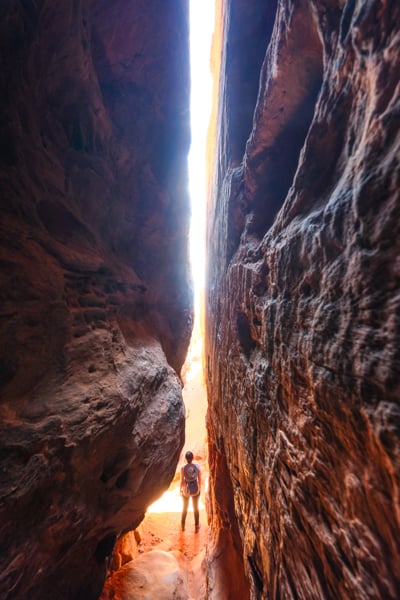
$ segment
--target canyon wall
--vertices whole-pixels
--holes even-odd
[[[106,563],[117,535],[139,524],[149,503],[169,486],[184,440],[184,414],[179,373],[186,354],[192,326],[192,294],[187,250],[189,214],[186,157],[190,141],[189,116],[188,11],[185,0],[123,1],[5,0],[0,7],[1,96],[0,151],[1,230],[0,239],[0,597],[14,599],[89,599],[98,597],[104,580]]]
[[[400,332],[399,239],[400,137],[399,133],[400,5],[396,0],[270,0],[227,0],[222,2],[222,60],[216,128],[217,143],[208,218],[208,245],[206,365],[209,405],[207,421],[210,459],[210,495],[212,542],[209,549],[209,597],[236,599],[397,599],[400,587],[399,515],[400,416]],[[233,573],[238,580],[233,587],[228,591]]]

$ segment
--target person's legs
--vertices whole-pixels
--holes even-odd
[[[196,495],[198,496],[192,496],[193,509],[194,513],[195,525],[195,531],[196,533],[199,529],[199,510],[198,506],[199,504],[200,494]]]
[[[183,502],[183,506],[181,518],[181,527],[182,531],[184,531],[186,518],[189,502],[189,497],[182,496]]]

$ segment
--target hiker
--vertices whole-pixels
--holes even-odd
[[[181,528],[184,532],[187,512],[190,498],[192,498],[192,502],[195,522],[195,534],[199,531],[200,526],[199,521],[199,510],[198,506],[200,497],[201,485],[201,473],[199,465],[192,462],[193,460],[193,453],[190,451],[186,451],[185,458],[188,463],[181,468],[180,477],[180,493],[183,499],[183,506],[181,518]]]

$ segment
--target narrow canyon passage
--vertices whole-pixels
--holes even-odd
[[[186,412],[185,435],[185,445],[178,463],[176,474],[167,491],[154,503],[150,506],[143,521],[137,530],[126,535],[116,547],[101,599],[106,600],[117,598],[128,600],[140,597],[159,598],[189,598],[193,600],[202,600],[206,594],[206,547],[208,536],[208,522],[205,504],[208,484],[208,475],[206,425],[205,421],[207,404],[202,362],[203,341],[201,329],[195,328],[184,371],[184,381],[183,396]],[[185,532],[180,530],[182,499],[179,492],[179,476],[181,466],[185,463],[184,455],[189,448],[194,453],[194,461],[201,467],[202,485],[200,504],[200,531],[195,533],[193,512],[190,505],[186,521]]]
[[[208,0],[201,3],[194,0],[190,3],[191,127],[191,142],[188,160],[189,172],[189,186],[191,205],[190,252],[194,289],[194,302],[195,314],[193,331],[186,361],[182,368],[183,388],[183,399],[186,413],[185,424],[185,444],[180,457],[174,479],[166,492],[147,510],[145,518],[135,533],[129,532],[118,543],[114,550],[101,600],[110,600],[117,597],[126,600],[142,595],[150,598],[189,597],[193,600],[200,600],[206,596],[206,543],[208,535],[208,522],[205,507],[208,482],[206,427],[207,397],[203,370],[204,348],[204,305],[205,224],[207,185],[206,175],[207,171],[206,158],[207,135],[212,107],[212,77],[210,67],[211,47],[215,16],[214,0]],[[180,467],[185,463],[184,456],[188,449],[194,453],[194,462],[201,467],[202,489],[200,504],[200,532],[194,532],[194,517],[190,503],[184,533],[180,525],[182,505],[179,488]]]
[[[214,77],[210,126],[200,118],[191,123],[192,101],[206,105],[205,83],[196,86],[190,72],[191,38],[206,11],[206,1],[192,0],[199,12],[192,23],[188,0],[5,0],[0,7],[0,600],[130,600],[269,600],[398,600],[400,585],[400,126],[400,3],[396,0],[216,0],[211,56],[202,51]],[[179,530],[181,502],[175,477],[189,448],[208,476],[202,493],[201,528],[196,534],[191,511],[185,532]],[[204,355],[192,347],[191,373],[185,365],[194,326],[194,308],[200,296],[205,304],[200,317]],[[205,237],[205,283],[198,283],[189,263],[199,256],[199,238]],[[206,142],[206,163],[190,153],[196,124]],[[206,216],[197,211],[202,194],[207,199]],[[200,179],[189,179],[188,163]]]

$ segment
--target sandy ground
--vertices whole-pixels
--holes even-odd
[[[140,527],[140,532],[142,539],[139,549],[144,552],[154,550],[162,550],[174,553],[187,577],[192,600],[199,600],[203,599],[204,575],[201,564],[204,557],[207,538],[207,526],[204,507],[200,513],[200,520],[201,524],[200,531],[196,534],[194,530],[193,512],[188,514],[185,532],[180,532],[180,512],[148,513],[145,520]]]

